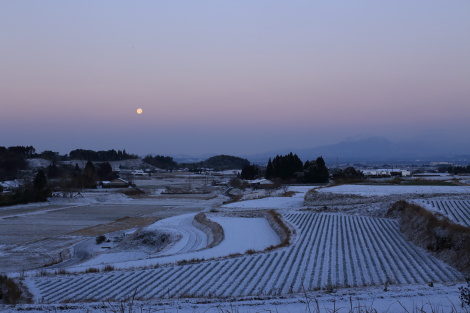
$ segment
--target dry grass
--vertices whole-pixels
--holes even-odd
[[[287,191],[285,192],[280,196],[285,197],[291,197],[297,193],[294,191]]]
[[[85,273],[99,273],[100,271],[100,269],[92,267],[89,267],[91,268],[86,269]]]
[[[470,228],[456,224],[446,218],[439,218],[431,212],[418,205],[409,203],[403,200],[395,203],[388,211],[388,216],[398,217],[400,221],[401,229],[407,239],[435,254],[439,258],[461,271],[466,275],[470,275]]]
[[[115,269],[115,267],[111,265],[106,265],[103,270],[104,272],[108,272],[116,270]]]
[[[194,259],[185,260],[181,260],[177,262],[177,265],[181,265],[194,264],[199,263],[205,261],[205,259],[203,258],[197,259],[199,258],[192,258]]]
[[[89,236],[98,236],[104,233],[108,233],[137,227],[144,227],[153,223],[159,220],[161,218],[149,217],[125,217],[117,220],[113,222],[105,224],[101,224],[85,228],[70,233],[76,235]]]
[[[145,193],[143,190],[142,190],[138,188],[127,188],[125,189],[120,189],[119,192],[126,195],[130,197],[140,197],[146,194]]]
[[[291,236],[291,232],[289,228],[284,222],[281,217],[277,212],[273,210],[269,210],[267,216],[268,222],[270,222],[270,224],[274,224],[278,227],[273,227],[273,228],[279,236],[281,240],[280,244],[276,246],[271,246],[266,249],[268,251],[273,250],[274,248],[287,246],[290,244]]]

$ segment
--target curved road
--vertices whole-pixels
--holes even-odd
[[[169,255],[199,250],[207,247],[207,235],[201,230],[197,228],[192,224],[195,214],[187,214],[183,215],[177,216],[160,221],[160,225],[155,225],[157,229],[181,235],[181,238],[167,249],[162,251],[157,255],[160,256]]]
[[[71,259],[57,264],[55,264],[47,268],[62,268],[71,266],[76,265],[85,261],[89,259],[93,256],[94,252],[95,238],[91,239],[88,239],[80,242],[74,246],[74,253]]]

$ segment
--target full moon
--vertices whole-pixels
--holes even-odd
[[[140,108],[137,109],[137,114],[142,114],[143,110]]]

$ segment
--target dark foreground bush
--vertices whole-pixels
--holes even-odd
[[[401,230],[407,239],[411,241],[415,244],[432,252],[439,258],[456,268],[468,276],[470,272],[470,228],[456,224],[444,217],[440,218],[418,205],[409,203],[403,200],[395,203],[388,211],[388,215],[399,218]]]
[[[97,236],[95,240],[96,240],[96,244],[98,244],[98,245],[102,243],[106,240],[106,237],[104,235],[100,235],[98,236]]]
[[[24,293],[21,288],[19,284],[17,284],[14,280],[10,278],[5,275],[0,275],[0,303],[7,304],[14,304],[26,302],[30,302],[24,297]]]
[[[460,294],[460,298],[462,302],[462,305],[465,306],[470,307],[470,277],[468,277],[466,278],[467,286],[459,287]]]

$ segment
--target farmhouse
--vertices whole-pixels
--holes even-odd
[[[133,175],[138,176],[144,176],[146,173],[141,169],[137,170],[133,170],[132,173]]]
[[[20,187],[21,185],[19,181],[15,180],[16,181],[8,181],[0,182],[0,184],[3,188],[3,192],[6,193],[12,192],[15,189]]]

